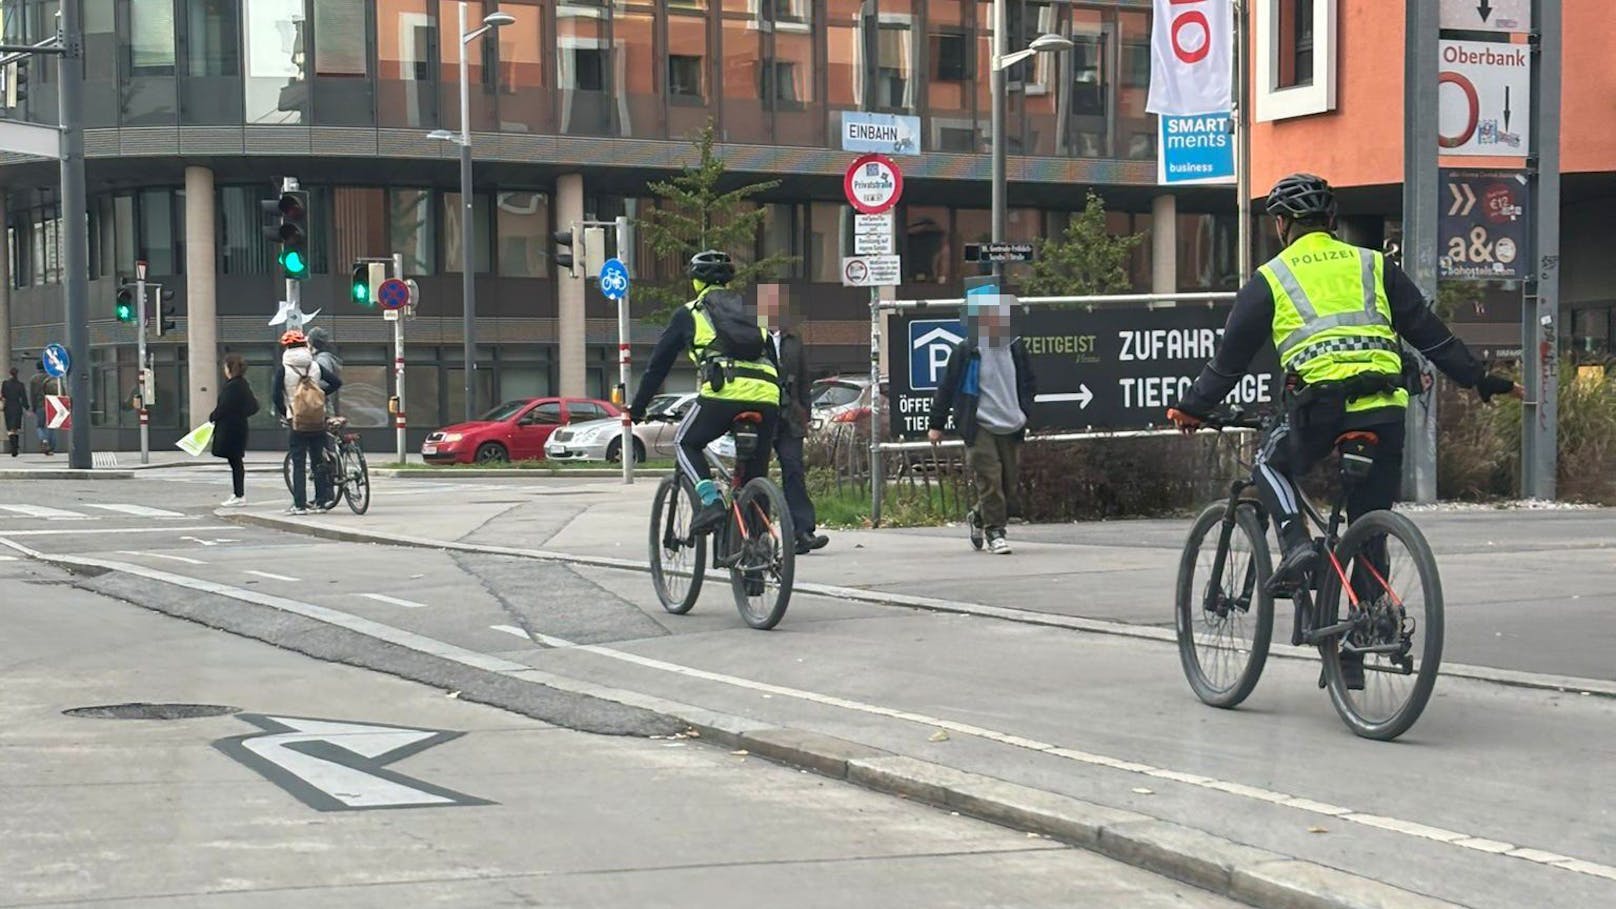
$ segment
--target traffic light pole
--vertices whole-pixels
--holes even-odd
[[[394,353],[395,385],[397,402],[394,416],[396,436],[397,462],[402,466],[406,461],[407,442],[406,438],[407,416],[405,389],[406,372],[405,367],[404,323],[405,319],[404,310],[394,312]],[[392,259],[394,277],[404,280],[403,253],[394,253]]]
[[[300,305],[300,281],[290,278],[286,278],[286,300],[289,305],[287,318],[285,326],[286,330],[302,330],[303,316]],[[281,193],[286,193],[296,191],[300,188],[297,178],[283,178]]]
[[[89,470],[93,464],[90,431],[90,349],[88,295],[88,230],[84,167],[84,147],[81,117],[83,102],[83,42],[80,22],[81,4],[71,2],[60,4],[60,26],[63,49],[58,59],[59,99],[62,152],[60,169],[62,214],[66,227],[62,241],[62,263],[65,279],[67,345],[74,361],[69,379],[71,429],[70,434],[69,464],[72,469]]]
[[[138,415],[140,442],[140,464],[149,464],[149,410],[148,403],[149,391],[146,386],[147,364],[147,322],[148,316],[146,279],[148,262],[138,261],[136,269],[136,308],[138,381],[137,385],[139,397]],[[158,319],[162,318],[160,301],[157,308]]]

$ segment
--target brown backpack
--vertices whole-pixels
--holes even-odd
[[[299,376],[295,389],[290,400],[290,419],[293,430],[300,432],[323,432],[326,427],[326,395],[311,375],[308,369],[299,370],[293,367]]]

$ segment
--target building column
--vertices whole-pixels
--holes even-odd
[[[1176,196],[1168,193],[1154,197],[1152,208],[1152,293],[1168,294],[1177,292],[1177,219]]]
[[[186,426],[195,425],[215,408],[219,383],[223,381],[218,351],[215,239],[217,230],[213,172],[208,167],[190,166],[185,170],[186,325],[188,356],[188,378],[189,412]],[[153,293],[147,301],[149,318],[160,318],[161,300]]]
[[[11,311],[12,289],[12,278],[9,270],[10,262],[9,251],[0,251],[0,377],[4,377],[9,369],[16,364],[13,361]],[[6,199],[4,193],[0,193],[0,238],[5,236],[4,227],[7,223]]]
[[[587,349],[584,262],[581,257],[574,265],[580,277],[574,279],[564,271],[559,271],[557,342],[559,365],[559,395],[585,397],[587,387]],[[574,223],[584,220],[584,182],[582,173],[558,176],[556,188],[558,230],[572,230]],[[581,244],[582,236],[581,232],[575,234],[575,241]]]

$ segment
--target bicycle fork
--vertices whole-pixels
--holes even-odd
[[[1229,503],[1219,527],[1219,537],[1213,566],[1203,601],[1203,610],[1215,613],[1220,619],[1225,617],[1232,611],[1248,612],[1255,592],[1255,571],[1249,570],[1245,573],[1239,597],[1231,602],[1223,593],[1223,577],[1227,564],[1232,538],[1237,521],[1237,511],[1240,494],[1252,484],[1248,481],[1237,481],[1231,485]]]

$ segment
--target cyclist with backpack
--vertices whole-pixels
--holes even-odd
[[[292,330],[283,334],[280,342],[282,349],[281,368],[275,371],[272,380],[272,401],[278,414],[290,425],[289,448],[293,463],[292,487],[293,505],[286,513],[296,515],[308,514],[306,483],[307,465],[312,461],[313,467],[316,509],[329,510],[335,503],[331,480],[326,471],[326,459],[322,456],[327,436],[326,394],[323,388],[323,373],[302,331]]]
[[[691,522],[692,533],[705,533],[721,525],[726,516],[703,449],[727,433],[740,413],[760,413],[759,444],[743,470],[748,477],[767,476],[772,441],[779,418],[780,393],[778,355],[766,331],[747,313],[741,295],[729,287],[736,274],[730,255],[711,249],[693,256],[686,268],[697,297],[675,312],[653,351],[648,368],[629,410],[632,421],[642,422],[650,399],[658,393],[679,353],[684,352],[697,364],[698,398],[690,406],[676,433],[678,465],[694,486],[702,506]]]

